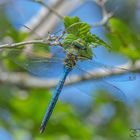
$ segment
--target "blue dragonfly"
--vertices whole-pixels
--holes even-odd
[[[52,47],[51,49],[50,47],[50,51],[53,55],[53,57],[43,58],[45,59],[39,58],[30,58],[30,57],[25,61],[18,59],[23,50],[21,49],[15,49],[9,51],[8,58],[14,62],[27,70],[35,75],[43,76],[46,75],[46,77],[52,76],[52,75],[56,76],[62,73],[62,77],[61,77],[59,82],[54,91],[51,99],[47,109],[40,128],[40,132],[43,133],[49,120],[57,102],[61,92],[62,92],[63,87],[67,77],[70,75],[77,74],[79,78],[80,77],[85,74],[89,75],[87,76],[89,77],[93,77],[93,73],[87,72],[88,70],[94,67],[98,67],[105,68],[106,71],[107,66],[99,64],[94,62],[93,55],[92,50],[93,52],[93,45],[92,43],[88,45],[84,42],[83,44],[82,39],[72,39],[73,41],[71,42],[71,36],[72,38],[74,37],[69,35],[69,39],[65,37],[68,41],[64,43],[63,42],[64,46],[57,46],[57,48]],[[118,98],[123,100],[125,95],[124,94],[120,89],[113,85],[103,80],[103,82],[101,82],[101,86],[113,91],[112,94]],[[76,35],[86,34],[85,29],[84,28],[88,26],[86,24],[79,21],[78,22],[67,28],[67,26],[65,31],[69,34],[69,33],[73,34],[74,30],[75,30],[79,27],[84,26],[83,29],[84,29],[84,30],[78,30],[76,31]],[[122,80],[131,80],[135,79],[135,74],[129,73],[123,78],[119,78]],[[83,92],[87,92],[89,91],[84,91],[82,87],[77,88]],[[95,40],[94,45],[98,44],[99,39]],[[92,78],[92,80],[98,80],[98,78]],[[54,72],[54,69],[58,70]],[[70,39],[70,44],[69,42]],[[56,51],[57,53],[54,52]]]
[[[103,69],[103,68],[109,72],[109,68],[115,68],[119,70],[123,70],[127,73],[126,76],[117,77],[116,79],[121,79],[121,81],[134,80],[137,76],[133,73],[128,72],[126,69],[123,69],[115,67],[111,67],[104,65],[94,61],[93,59],[85,57],[81,57],[79,53],[72,53],[68,51],[64,51],[64,49],[60,47],[56,48],[51,47],[50,53],[54,53],[53,57],[39,58],[31,58],[29,57],[25,62],[17,58],[22,53],[21,49],[14,49],[9,51],[8,58],[14,62],[27,70],[31,73],[35,75],[41,76],[42,75],[48,77],[53,74],[55,78],[56,77],[60,74],[60,71],[62,73],[62,77],[60,77],[60,80],[53,93],[52,97],[48,106],[40,128],[40,133],[43,133],[48,122],[54,109],[59,97],[62,90],[67,77],[70,75],[68,80],[71,82],[71,76],[77,74],[79,78],[80,77],[85,74],[89,77],[92,77],[92,80],[98,80],[97,76],[94,78],[92,74],[94,74],[87,70],[90,69],[94,67],[99,67]],[[125,100],[125,94],[120,89],[108,82],[104,80],[106,78],[103,78],[101,82],[97,85],[99,85],[103,88],[104,87],[108,90],[112,92],[111,94],[116,98],[119,100]],[[74,41],[72,45],[73,45],[77,52],[77,48],[79,50],[85,51],[86,47],[81,45],[78,41]],[[91,94],[90,93],[85,93],[89,90],[82,89],[84,88],[80,86],[81,87],[76,87],[77,89],[78,90],[87,94]],[[93,82],[90,83],[94,84]],[[116,78],[111,78],[114,79]]]

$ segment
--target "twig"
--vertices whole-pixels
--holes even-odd
[[[113,15],[115,13],[109,13],[104,16],[103,17],[101,21],[93,24],[93,25],[90,26],[93,28],[106,25],[110,19]]]
[[[62,39],[66,32],[64,31],[57,37],[56,41],[58,42]]]
[[[14,48],[24,45],[33,44],[37,44],[42,43],[43,44],[47,44],[47,43],[43,41],[45,40],[31,40],[29,41],[25,41],[16,43],[8,44],[10,43],[6,44],[0,45],[0,49],[10,48]]]
[[[106,9],[105,4],[105,0],[100,0],[96,3],[101,7],[103,17],[102,17],[101,21],[98,22],[91,25],[92,29],[93,28],[106,25],[109,20],[114,14],[114,12],[108,12]]]
[[[16,48],[23,45],[36,44],[44,44],[52,46],[56,46],[61,44],[60,43],[54,40],[53,42],[50,41],[46,39],[43,39],[39,40],[32,40],[20,42],[17,43],[5,44],[0,45],[0,50],[3,49],[9,48],[8,49]]]
[[[33,33],[34,31],[38,33],[39,34],[43,37],[45,37],[47,32],[50,31],[54,30],[56,26],[61,19],[48,9],[47,9],[43,6],[36,16],[33,17],[26,25],[30,27],[33,31],[33,32],[31,30],[31,32],[30,39],[34,39],[34,33]],[[52,7],[54,10],[59,12],[59,14],[64,15],[62,16],[67,15],[76,8],[83,3],[81,0],[75,0],[74,2],[70,0],[56,0],[52,2],[50,1],[49,7]]]

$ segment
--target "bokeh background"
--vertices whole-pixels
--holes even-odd
[[[83,93],[76,94],[74,90],[69,90],[73,87],[71,87],[63,94],[58,102],[44,134],[39,134],[39,127],[46,108],[51,97],[51,90],[44,88],[34,88],[36,87],[28,88],[24,87],[0,81],[0,139],[3,140],[79,140],[109,140],[140,139],[140,131],[139,133],[140,125],[139,123],[140,119],[140,101],[139,94],[140,78],[137,74],[136,80],[132,81],[114,82],[112,83],[124,92],[127,99],[127,102],[116,100],[105,90],[100,90],[93,89],[94,94],[96,94],[96,99]],[[140,42],[140,0],[108,0],[105,4],[106,10],[109,12],[114,12],[113,18],[111,18],[105,26],[96,27],[92,29],[92,33],[94,33],[101,38],[109,43],[112,47],[112,52],[109,52],[105,49],[101,47],[95,49],[96,59],[103,64],[112,65],[121,65],[131,61],[134,65],[140,60],[140,50],[139,46]],[[27,39],[33,39],[39,36],[45,37],[48,31],[55,32],[63,28],[63,22],[52,12],[37,3],[26,0],[0,0],[0,35],[1,45],[10,41],[17,42]],[[45,1],[50,7],[54,7],[54,9],[63,15],[78,16],[84,21],[90,24],[98,23],[102,18],[102,10],[97,1],[91,0],[51,0],[49,1]],[[22,73],[30,74],[18,65],[10,62],[6,58],[0,60],[0,72],[5,71],[5,72]],[[25,24],[30,28],[23,26]],[[132,129],[137,130],[137,132],[132,130]]]

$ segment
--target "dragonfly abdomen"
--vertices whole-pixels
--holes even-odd
[[[45,129],[46,125],[49,120],[52,113],[57,102],[57,101],[62,89],[67,76],[71,70],[71,68],[66,68],[65,66],[64,71],[64,72],[61,79],[58,84],[54,92],[51,100],[48,107],[42,122],[40,129],[40,133],[43,133]]]

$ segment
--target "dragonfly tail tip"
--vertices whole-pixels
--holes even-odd
[[[44,132],[45,128],[42,124],[39,130],[40,134],[42,134]]]

